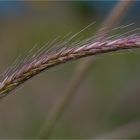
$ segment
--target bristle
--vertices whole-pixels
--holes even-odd
[[[28,55],[20,65],[15,64],[13,68],[12,66],[9,71],[4,75],[4,79],[0,82],[0,97],[3,97],[23,83],[34,76],[43,71],[47,69],[66,62],[91,55],[95,55],[99,54],[112,52],[115,51],[127,49],[140,48],[140,36],[138,35],[131,35],[124,37],[123,36],[135,31],[139,30],[139,28],[126,32],[120,36],[107,36],[95,35],[95,36],[85,40],[81,42],[77,41],[74,43],[70,43],[71,39],[72,39],[87,28],[87,27],[74,35],[69,39],[64,41],[58,40],[60,38],[58,37],[48,44],[46,44],[34,55],[30,58],[28,59]],[[51,49],[47,49],[46,45],[49,45],[53,47]],[[124,28],[124,26],[123,26],[119,28]]]

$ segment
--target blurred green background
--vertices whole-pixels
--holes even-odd
[[[79,88],[71,103],[57,124],[50,138],[94,138],[98,137],[105,138],[140,138],[140,112],[139,108],[140,104],[140,86],[139,88],[140,76],[139,74],[140,70],[140,52],[125,51],[125,52],[114,53],[97,56],[86,78]],[[101,23],[105,18],[117,1],[70,1],[64,2],[59,1],[29,2],[25,1],[5,2],[0,2],[0,72],[2,73],[11,66],[13,61],[21,54],[19,60],[25,57],[30,49],[36,44],[38,49],[47,42],[59,36],[65,36],[68,32],[76,33],[92,22],[96,21],[97,23],[80,34],[82,39],[93,35]],[[36,138],[43,124],[52,108],[55,104],[63,95],[64,90],[68,87],[76,69],[77,64],[86,59],[82,59],[58,66],[40,74],[26,83],[15,91],[8,97],[1,101],[0,106],[0,138]],[[121,24],[128,24],[135,22],[134,28],[139,26],[139,10],[140,2],[137,1],[135,5],[130,9]],[[125,31],[129,31],[128,27]]]

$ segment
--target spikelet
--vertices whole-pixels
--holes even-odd
[[[75,43],[70,44],[68,39],[68,41],[60,42],[62,41],[57,42],[57,44],[53,43],[50,45],[54,46],[52,48],[56,45],[58,49],[46,51],[44,46],[42,50],[41,50],[35,55],[29,59],[24,60],[22,63],[13,70],[6,74],[3,79],[0,83],[0,98],[1,98],[9,94],[10,92],[29,79],[45,70],[60,64],[65,63],[71,60],[75,60],[80,58],[82,57],[86,57],[91,55],[95,55],[112,52],[120,50],[129,49],[140,48],[140,36],[135,34],[136,35],[130,35],[123,37],[125,36],[111,37],[103,36],[93,37],[87,40],[85,40],[80,43],[81,42]]]

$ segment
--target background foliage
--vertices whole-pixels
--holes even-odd
[[[50,138],[93,138],[101,136],[105,134],[109,137],[112,133],[117,131],[121,132],[123,127],[129,128],[129,124],[133,124],[127,133],[129,138],[129,132],[136,131],[132,137],[139,138],[140,134],[136,133],[140,128],[139,122],[140,116],[139,106],[140,90],[139,85],[140,79],[139,77],[140,65],[139,61],[140,57],[139,52],[127,52],[107,54],[97,57],[92,68],[89,72],[87,77],[82,84],[72,102],[65,112],[55,128]],[[37,48],[41,47],[42,45],[58,36],[65,36],[69,31],[75,33],[94,21],[98,23],[91,27],[81,34],[82,39],[87,37],[93,35],[97,28],[110,11],[117,1],[87,1],[57,2],[53,1],[39,2],[18,2],[0,2],[0,45],[1,49],[0,54],[0,71],[1,73],[12,64],[13,61],[21,54],[19,60],[25,57],[30,49],[37,43]],[[58,99],[62,98],[64,89],[68,86],[76,68],[76,64],[80,61],[84,61],[86,59],[82,59],[77,61],[68,63],[54,68],[39,75],[28,82],[22,87],[13,92],[13,94],[1,101],[0,108],[0,138],[35,138],[44,122],[49,112]],[[132,26],[134,27],[139,25],[139,14],[138,16],[140,2],[137,1],[133,7],[128,12],[121,24],[128,24],[134,22],[137,24]],[[116,133],[111,137],[116,138],[122,138],[125,136],[121,133],[117,134]],[[128,31],[130,29],[124,29],[124,31]]]

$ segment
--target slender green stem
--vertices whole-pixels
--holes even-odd
[[[86,76],[89,70],[92,65],[93,61],[94,62],[93,58],[88,58],[88,59],[79,64],[77,69],[78,69],[75,73],[75,74],[72,79],[71,83],[69,83],[68,87],[64,93],[64,94],[61,100],[57,102],[51,110],[51,111],[45,122],[42,127],[39,136],[39,138],[48,138],[53,130],[53,129],[57,123],[57,122],[64,112],[70,102],[74,96],[76,91]],[[115,6],[103,23],[97,32],[97,34],[102,34],[113,27],[115,25],[120,22],[122,18],[125,14],[126,13],[128,8],[132,5],[133,1],[124,1],[122,0]],[[106,27],[105,30],[102,30],[103,27]]]

